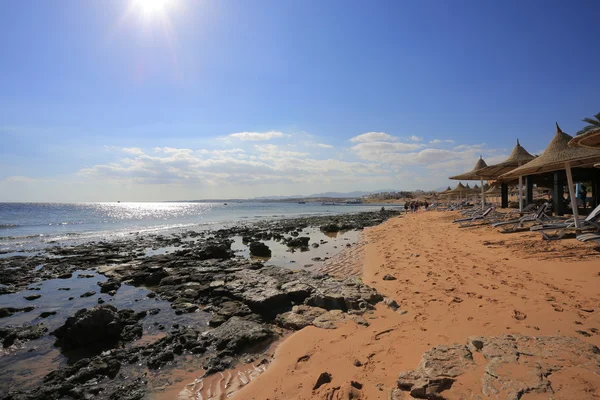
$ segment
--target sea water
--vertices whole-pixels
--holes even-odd
[[[48,246],[77,244],[83,242],[124,238],[134,234],[167,234],[183,230],[204,230],[269,219],[277,219],[318,215],[328,215],[379,210],[382,204],[344,204],[326,205],[308,202],[304,204],[276,202],[115,202],[113,203],[0,203],[0,252],[5,254],[9,252],[38,250]]]

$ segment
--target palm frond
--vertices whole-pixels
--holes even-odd
[[[591,118],[584,118],[582,121],[587,123],[593,126],[600,127],[600,120],[598,120]]]

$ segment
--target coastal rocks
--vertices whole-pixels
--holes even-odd
[[[398,279],[394,276],[389,274],[385,274],[382,279],[386,281],[390,281]]]
[[[271,251],[269,247],[265,244],[261,242],[251,242],[249,245],[250,253],[251,255],[259,257],[271,257]]]
[[[562,336],[544,337],[537,337],[518,335],[503,335],[494,337],[469,337],[465,345],[436,346],[425,353],[417,369],[400,374],[394,399],[401,399],[400,391],[408,391],[413,398],[444,398],[442,392],[449,390],[451,396],[453,383],[469,372],[468,382],[476,382],[481,387],[461,387],[463,395],[469,397],[465,390],[471,390],[473,395],[477,393],[498,398],[517,400],[526,392],[556,398],[585,398],[587,393],[596,393],[600,388],[600,348],[575,338]],[[485,361],[485,365],[482,369],[473,361],[473,353],[481,353]],[[578,384],[566,384],[576,378]],[[471,374],[481,375],[480,379]]]
[[[292,308],[292,310],[278,315],[275,320],[282,327],[287,329],[298,330],[310,325],[312,325],[314,320],[328,311],[322,308],[303,305],[297,305]]]
[[[409,391],[411,396],[415,398],[426,399],[440,398],[440,393],[450,388],[457,377],[474,368],[475,364],[472,353],[466,346],[457,344],[453,345],[440,345],[433,348],[425,353],[417,369],[409,372],[401,373],[398,379],[398,388],[403,391]]]
[[[0,308],[0,318],[3,318],[11,316],[15,313],[18,312],[29,312],[35,309],[35,307],[33,306],[30,306],[21,308],[8,307],[4,307]]]
[[[321,231],[325,233],[336,233],[340,231],[341,229],[339,225],[335,223],[329,223],[331,224],[322,225],[320,228]]]
[[[292,237],[294,238],[289,238],[284,240],[285,244],[289,247],[294,248],[305,248],[309,247],[310,237]]]
[[[137,325],[137,320],[144,317],[146,313],[141,313],[135,314],[133,310],[122,310],[118,312],[115,307],[108,305],[94,307],[92,310],[82,309],[76,312],[74,316],[68,318],[64,324],[52,333],[57,338],[56,345],[61,347],[64,351],[82,348],[98,352],[107,348],[113,348],[121,341],[129,341],[141,336],[142,331],[141,326]]]
[[[40,298],[42,296],[38,294],[34,295],[24,296],[25,299],[29,301],[32,301]]]
[[[217,350],[221,351],[226,350],[229,352],[236,354],[248,347],[262,344],[274,337],[274,333],[267,327],[259,323],[243,319],[240,317],[234,316],[215,329],[205,333],[204,338],[209,344],[214,345]]]
[[[41,323],[36,325],[28,326],[6,327],[0,328],[0,339],[2,339],[2,343],[4,348],[10,347],[16,342],[23,342],[37,339],[43,336],[48,332],[48,328]]]
[[[229,259],[235,255],[231,249],[231,240],[209,240],[197,248],[178,251],[174,253],[180,255],[185,255],[186,257],[198,260],[221,259]]]
[[[120,288],[121,284],[122,283],[113,279],[109,279],[108,281],[104,282],[98,282],[98,286],[100,286],[101,290],[100,289],[101,293],[108,293],[112,295],[116,294],[116,291]]]

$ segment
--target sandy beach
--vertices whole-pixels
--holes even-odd
[[[236,394],[237,400],[314,399],[389,399],[400,373],[416,368],[424,352],[436,345],[462,343],[470,336],[494,336],[508,334],[519,334],[539,337],[557,335],[577,338],[594,345],[599,345],[600,255],[598,245],[567,239],[559,241],[542,241],[539,234],[528,232],[502,234],[487,226],[462,229],[451,223],[456,213],[428,212],[398,217],[364,231],[362,280],[399,304],[399,309],[395,311],[380,302],[373,312],[365,316],[368,326],[349,321],[341,323],[337,329],[321,329],[311,326],[294,333],[277,348],[274,361],[266,372]],[[582,372],[555,381],[556,398],[598,398],[600,394],[600,375]],[[444,398],[482,398],[480,379],[482,368],[459,378],[444,394]],[[313,390],[320,375],[325,372],[331,374],[331,381]],[[389,274],[395,280],[383,280]],[[531,396],[522,398],[548,398]]]

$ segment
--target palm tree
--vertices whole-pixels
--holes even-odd
[[[577,132],[577,136],[588,132],[593,131],[595,132],[600,131],[600,113],[596,113],[593,118],[585,118],[581,121],[588,123],[589,125],[585,126],[584,128]]]

